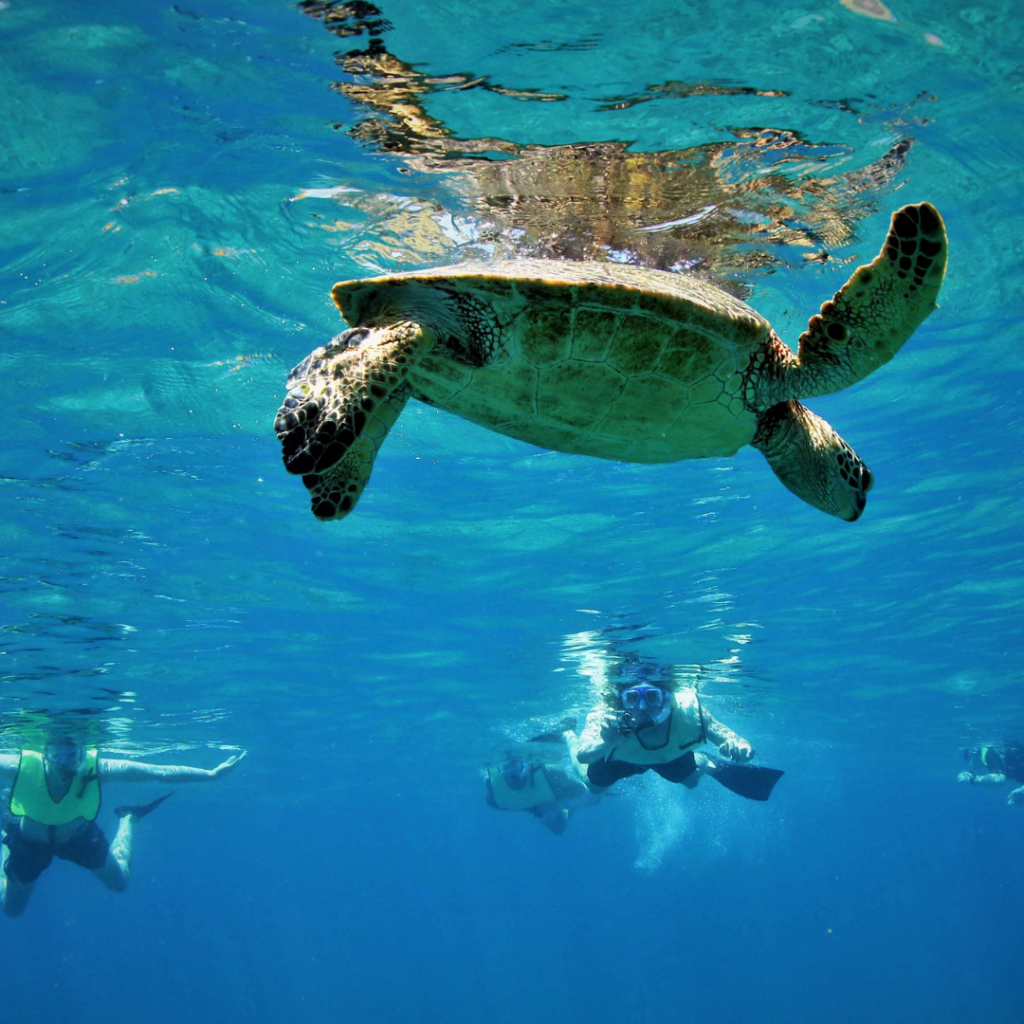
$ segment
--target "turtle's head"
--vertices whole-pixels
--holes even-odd
[[[463,331],[459,321],[459,306],[448,292],[431,282],[418,280],[415,276],[395,275],[388,277],[336,283],[332,291],[332,298],[348,324],[355,326],[342,337],[351,335],[357,339],[349,344],[362,345],[366,343],[355,332],[378,332],[408,321],[420,324],[442,338],[461,335]]]
[[[873,483],[873,476],[867,466],[829,424],[796,401],[778,403],[761,414],[752,445],[762,451],[776,475],[787,488],[815,508],[847,521],[856,521],[864,511],[867,494]]]
[[[439,268],[361,280],[339,282],[332,288],[332,297],[348,324],[382,327],[411,321],[430,331],[440,344],[449,358],[472,367],[486,366],[501,347],[501,328],[494,305],[496,298],[491,289],[503,290],[488,273],[474,272],[487,269],[467,264],[460,267]]]
[[[435,343],[432,335],[416,323],[403,322],[380,326],[359,326],[342,333],[328,345],[317,349],[293,369],[288,379],[288,392],[274,422],[287,471],[300,475],[311,496],[312,513],[320,520],[340,519],[353,510],[369,480],[376,454],[410,395],[406,382],[409,368]]]

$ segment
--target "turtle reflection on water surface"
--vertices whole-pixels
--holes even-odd
[[[318,519],[342,518],[354,508],[368,481],[380,447],[409,397],[440,407],[490,429],[546,448],[626,462],[655,463],[733,454],[746,443],[760,450],[784,485],[812,506],[847,521],[859,519],[873,480],[867,467],[831,427],[798,400],[834,392],[858,382],[891,358],[935,307],[947,262],[945,227],[935,207],[923,202],[897,211],[878,257],[859,269],[810,322],[795,356],[754,309],[723,291],[696,278],[623,265],[549,260],[476,263],[339,283],[332,295],[351,328],[309,355],[288,376],[289,392],[274,424],[289,472],[301,475]]]

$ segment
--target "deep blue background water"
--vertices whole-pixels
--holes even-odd
[[[636,1021],[697,1016],[758,1021],[1021,1021],[1022,813],[999,791],[957,786],[958,748],[1024,730],[1020,635],[1022,490],[1022,19],[1010,3],[894,8],[891,22],[837,4],[559,4],[390,3],[358,34],[340,36],[285,2],[75,6],[14,0],[0,8],[0,360],[8,397],[0,459],[0,710],[6,750],[55,714],[112,751],[212,767],[232,745],[251,751],[241,770],[218,784],[182,790],[138,827],[132,887],[117,897],[65,863],[45,873],[24,919],[0,922],[8,1018],[96,1020]],[[574,255],[690,268],[747,295],[793,345],[808,318],[879,245],[894,207],[927,198],[942,210],[952,254],[940,308],[891,364],[854,388],[809,404],[853,443],[877,477],[865,518],[853,526],[827,519],[782,490],[758,454],[668,466],[626,466],[537,451],[420,405],[404,411],[357,512],[341,524],[316,524],[300,484],[283,472],[271,426],[289,368],[340,328],[328,291],[337,279],[499,253]],[[721,789],[680,792],[644,778],[551,837],[525,815],[495,813],[483,804],[483,766],[593,699],[576,655],[612,642],[666,663],[699,664],[707,704],[787,773],[767,805],[744,804]],[[570,177],[567,144],[587,144],[592,176]],[[149,792],[111,790],[108,807]]]

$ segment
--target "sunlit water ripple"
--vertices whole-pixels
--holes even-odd
[[[201,10],[107,3],[89,13],[13,2],[0,10],[5,95],[0,162],[0,363],[11,394],[2,475],[2,703],[15,725],[35,709],[79,709],[134,749],[197,743],[257,743],[264,732],[327,738],[358,723],[366,743],[386,743],[427,722],[452,776],[474,771],[506,743],[590,700],[587,681],[565,657],[563,638],[629,621],[645,628],[628,642],[666,661],[735,666],[702,684],[772,745],[791,733],[856,744],[900,713],[920,716],[911,743],[935,751],[1024,722],[1024,690],[1014,644],[1024,586],[1020,538],[1022,163],[1020,24],[1009,5],[931,8],[891,23],[842,6],[688,5],[516,5],[503,10],[396,3],[365,24],[315,5],[222,2]],[[781,489],[759,455],[658,467],[626,466],[537,451],[421,405],[406,407],[358,511],[340,526],[313,522],[301,486],[282,471],[271,425],[289,368],[340,328],[327,292],[335,279],[510,253],[621,260],[702,273],[750,299],[792,344],[820,303],[877,250],[891,208],[927,197],[944,212],[953,253],[940,308],[893,363],[855,388],[812,402],[865,456],[878,480],[865,518],[854,526],[828,520]],[[420,754],[397,743],[398,764]]]

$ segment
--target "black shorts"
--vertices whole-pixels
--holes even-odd
[[[35,882],[43,871],[50,865],[54,856],[77,864],[94,872],[106,863],[109,852],[109,843],[103,831],[94,822],[89,822],[70,840],[61,844],[35,843],[23,838],[19,822],[15,819],[8,827],[3,840],[10,850],[5,871],[6,875],[15,881],[27,885]]]
[[[670,782],[681,783],[696,771],[695,755],[691,751],[672,761],[658,764],[642,765],[621,761],[597,761],[588,765],[587,773],[588,781],[594,786],[605,788],[624,778],[643,773],[651,769]]]

